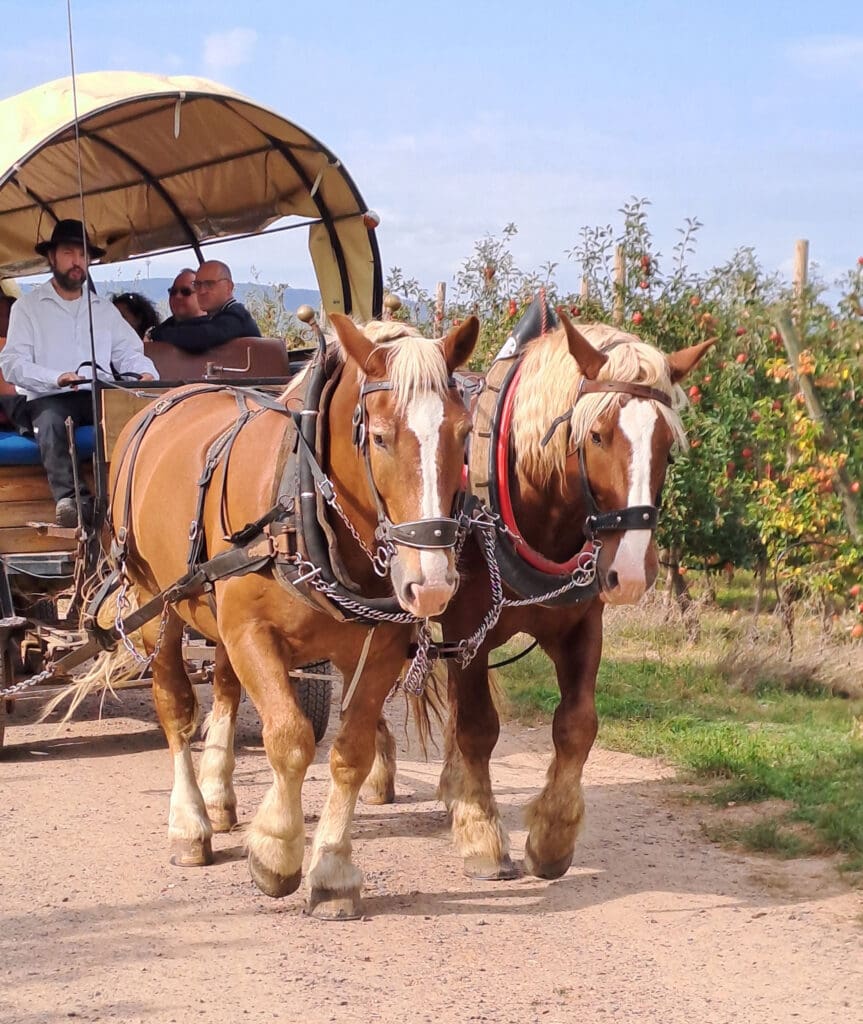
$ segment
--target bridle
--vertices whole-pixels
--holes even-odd
[[[382,391],[392,391],[394,386],[391,381],[363,382],[352,418],[352,442],[363,457],[368,486],[376,507],[377,521],[375,536],[378,546],[374,558],[375,568],[379,575],[385,574],[398,545],[427,550],[455,549],[464,530],[458,519],[451,517],[431,517],[395,524],[388,516],[375,481],[371,465],[369,446],[368,412],[366,406],[366,397],[370,394]],[[453,388],[458,386],[453,378],[448,378],[448,387]]]
[[[605,511],[600,510],[590,485],[586,467],[585,442],[581,441],[577,448],[580,481],[588,513],[584,522],[584,530],[587,540],[593,540],[596,534],[603,532],[638,530],[656,530],[659,517],[659,502],[655,505],[632,506]],[[660,389],[623,381],[599,381],[582,378],[574,403],[569,410],[554,419],[541,443],[544,447],[551,439],[558,427],[564,423],[568,425],[579,399],[585,394],[596,393],[602,394],[617,393],[658,402],[671,409],[672,403],[670,396]]]

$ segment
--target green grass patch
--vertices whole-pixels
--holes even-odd
[[[713,640],[708,647],[682,645],[675,639],[644,656],[632,655],[625,629],[608,640],[597,683],[597,706],[600,722],[599,745],[640,755],[660,757],[679,767],[687,778],[706,783],[705,798],[721,804],[784,800],[791,808],[787,823],[767,820],[737,829],[737,838],[751,849],[771,849],[783,856],[795,856],[815,850],[845,854],[847,868],[863,868],[863,740],[858,733],[863,701],[838,698],[822,692],[788,692],[770,680],[752,679],[746,690],[730,685],[715,666],[720,658]],[[501,670],[500,678],[516,714],[522,718],[552,715],[560,698],[552,665],[544,655],[536,651],[518,663]],[[792,827],[796,823],[814,838],[802,840]],[[524,646],[521,639],[507,649],[509,654]],[[645,644],[641,635],[641,651],[657,644]]]

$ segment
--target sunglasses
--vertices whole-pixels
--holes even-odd
[[[185,297],[190,297],[193,293],[194,289],[191,287],[172,287],[168,289],[169,296],[174,297],[178,295]]]

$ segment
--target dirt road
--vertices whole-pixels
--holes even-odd
[[[863,901],[820,862],[782,863],[730,854],[708,844],[699,833],[698,811],[672,799],[662,766],[624,755],[595,750],[587,771],[588,823],[569,874],[555,882],[480,883],[463,878],[434,790],[439,765],[417,761],[401,731],[397,805],[387,808],[360,807],[355,830],[355,859],[365,869],[367,920],[328,925],[303,916],[301,893],[278,902],[260,895],[249,880],[238,836],[215,836],[216,863],[210,869],[179,869],[168,866],[165,825],[170,778],[168,758],[145,691],[129,691],[100,723],[93,702],[57,736],[55,725],[33,725],[33,705],[19,704],[0,766],[2,884],[0,888],[0,1022],[22,1024],[75,1020],[154,1024],[262,1022],[493,1022],[497,1024],[634,1021],[692,1022],[849,1022],[863,1018]],[[548,748],[548,731],[510,728],[502,739],[495,768],[496,784],[517,857],[524,850],[519,808],[541,785]],[[242,705],[237,774],[241,819],[249,819],[270,778],[253,709]],[[308,835],[312,833],[326,786],[326,740],[305,786]]]

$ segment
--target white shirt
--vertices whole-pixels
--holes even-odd
[[[86,287],[80,299],[68,301],[60,297],[49,280],[24,294],[11,308],[6,346],[0,353],[0,370],[7,381],[17,386],[30,400],[52,394],[68,393],[68,388],[57,387],[57,380],[63,373],[74,371],[91,360],[90,325]],[[96,363],[106,372],[98,374],[110,378],[111,365],[119,372],[149,373],[158,378],[155,366],[144,354],[143,344],[133,329],[123,318],[111,301],[90,293]],[[81,376],[90,376],[92,372],[89,365],[80,369]]]

